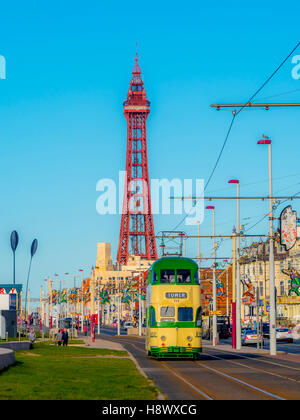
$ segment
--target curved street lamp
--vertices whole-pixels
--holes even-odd
[[[38,243],[37,239],[34,239],[31,246],[31,255],[29,267],[27,279],[26,288],[25,306],[25,314],[26,316],[27,303],[28,287],[30,274],[31,268],[32,259],[35,254],[37,249]]]
[[[10,239],[11,246],[13,253],[13,284],[15,284],[15,252],[18,245],[19,240],[18,233],[15,231],[14,230],[11,234]]]

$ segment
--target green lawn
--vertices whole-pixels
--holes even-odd
[[[97,358],[96,356],[110,355],[115,356],[127,356],[127,352],[121,351],[75,347],[61,347],[53,346],[51,342],[35,343],[33,350],[15,352],[17,364],[0,373],[0,400],[17,399],[50,399],[54,400],[63,399],[101,399],[105,400],[120,399],[155,399],[157,394],[152,384],[138,372],[134,364],[130,359],[106,358]]]
[[[15,337],[17,338],[8,338],[8,342],[15,341],[19,341],[19,337]],[[22,337],[21,335],[20,339],[21,337],[21,341],[28,341],[28,337]],[[5,339],[1,339],[0,337],[0,341],[1,343],[3,342],[7,342],[7,340]]]

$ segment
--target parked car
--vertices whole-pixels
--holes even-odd
[[[293,338],[291,330],[288,329],[290,328],[284,327],[279,327],[277,328],[276,329],[276,341],[286,341],[290,343],[293,343]]]
[[[129,321],[125,322],[123,328],[127,330],[129,328],[133,328],[133,323],[131,322],[127,322]]]
[[[241,342],[243,346],[244,345],[257,344],[257,331],[255,330],[245,330],[244,334],[243,334]],[[260,333],[259,342],[260,344],[264,345],[263,335],[261,334]]]

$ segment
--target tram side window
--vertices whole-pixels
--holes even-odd
[[[175,270],[161,270],[160,275],[160,282],[163,283],[174,283],[175,281]]]
[[[150,327],[153,327],[154,326],[156,322],[155,315],[155,310],[152,306],[150,309]]]
[[[178,321],[193,321],[193,308],[191,307],[178,307]]]
[[[156,283],[158,280],[158,278],[156,273],[153,269],[152,276],[152,283]]]
[[[200,306],[197,310],[196,321],[196,326],[198,327],[202,327],[202,309]]]
[[[191,271],[188,269],[178,269],[177,272],[177,283],[191,283]]]
[[[198,284],[199,284],[199,280],[198,271],[196,271],[194,275],[194,282]]]

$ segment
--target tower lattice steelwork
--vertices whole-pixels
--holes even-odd
[[[135,59],[135,63],[126,100],[123,105],[124,109],[124,114],[127,121],[127,143],[126,174],[123,205],[117,260],[119,264],[126,264],[128,260],[128,255],[131,254],[137,255],[147,259],[157,259],[157,252],[151,207],[151,202],[149,182],[147,150],[147,133],[146,124],[147,118],[150,112],[150,103],[147,99],[146,93],[141,75],[141,71],[138,62],[138,55],[136,54]]]

